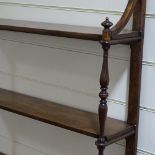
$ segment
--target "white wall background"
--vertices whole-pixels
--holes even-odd
[[[100,45],[96,42],[36,35],[3,31],[0,31],[0,87],[21,92],[42,98],[59,102],[63,104],[95,112],[97,111],[99,97],[98,99],[99,85],[98,81],[102,62],[102,51]],[[11,24],[23,24],[20,20],[24,20],[24,24],[30,24],[34,26],[51,28],[53,26],[49,23],[76,25],[81,26],[88,26],[87,31],[100,32],[100,24],[107,15],[115,23],[120,17],[128,0],[123,0],[119,2],[115,0],[96,0],[94,1],[84,0],[10,0],[4,1],[0,0],[0,25],[11,20]],[[62,129],[34,120],[1,110],[0,111],[0,151],[10,155],[93,155],[97,154],[97,150],[94,144],[95,139]],[[155,76],[155,46],[154,42],[155,38],[155,17],[154,0],[147,0],[146,28],[143,64],[142,86],[140,116],[140,125],[139,134],[138,155],[155,155],[155,122],[155,80],[153,80]],[[128,46],[117,45],[119,46],[113,46],[110,52],[110,79],[111,77],[109,92],[110,92],[109,103],[109,116],[124,120],[126,117],[127,91],[128,83],[129,59],[130,51]],[[124,155],[124,143],[120,142],[112,145],[106,149],[106,155]],[[12,20],[19,20],[18,23]],[[72,31],[76,27],[71,27]],[[80,30],[77,26],[76,29]]]

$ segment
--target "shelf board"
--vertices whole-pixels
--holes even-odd
[[[101,35],[102,33],[102,27],[91,27],[79,25],[72,25],[56,23],[48,23],[32,21],[6,19],[0,19],[0,30],[4,30],[18,32],[31,33],[36,34],[53,36],[62,37],[73,38],[78,39],[91,40],[96,41],[100,41],[102,37]]]
[[[92,27],[77,25],[58,24],[52,23],[44,23],[28,21],[17,20],[5,19],[0,19],[0,30],[12,31],[16,32],[20,32],[36,34],[54,36],[59,37],[63,37],[70,38],[87,40],[96,41],[101,41],[102,39],[102,35],[103,27],[99,26],[100,27]],[[114,36],[112,36],[112,40],[110,42],[111,45],[120,44],[129,44],[132,42],[134,42],[141,39],[141,33],[137,32],[130,31],[128,30],[124,30],[121,34]]]
[[[97,138],[98,136],[99,129],[98,120],[98,115],[94,113],[84,111],[73,108],[66,106],[41,99],[18,93],[2,89],[0,89],[0,108],[14,113],[28,117],[34,119],[47,123],[57,126],[86,135],[92,137]],[[109,144],[130,135],[134,133],[134,127],[129,125],[122,121],[117,120],[112,118],[107,118],[106,123],[105,132],[105,136]]]
[[[99,41],[101,40],[102,36],[98,34],[87,33],[81,32],[72,32],[68,31],[56,30],[50,30],[37,28],[36,30],[36,28],[22,27],[13,26],[5,25],[0,25],[0,30],[4,30],[18,32],[30,33],[44,35],[54,36],[61,37],[71,38],[80,39],[86,40]]]

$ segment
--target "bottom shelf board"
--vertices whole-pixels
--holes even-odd
[[[47,123],[67,129],[76,132],[89,136],[96,138],[98,137],[99,130],[98,115],[94,113],[76,109],[49,101],[33,97],[19,93],[3,89],[0,89],[0,108],[14,113],[28,117],[34,119]],[[108,143],[112,142],[118,139],[124,135],[129,135],[133,134],[134,130],[134,127],[129,125],[125,122],[111,118],[107,118],[106,122],[105,133],[105,138],[106,136]]]

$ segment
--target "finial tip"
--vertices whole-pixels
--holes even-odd
[[[108,17],[106,17],[105,21],[100,24],[106,29],[109,29],[113,24],[114,23],[110,22]]]

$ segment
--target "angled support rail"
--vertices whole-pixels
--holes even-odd
[[[128,22],[132,15],[134,11],[136,5],[138,1],[139,0],[129,0],[125,10],[121,18],[117,23],[111,30],[112,32],[112,36],[114,36],[121,32],[124,28]]]
[[[141,84],[141,74],[142,64],[143,48],[144,26],[145,20],[146,0],[129,0],[126,8],[121,18],[116,25],[112,27],[112,22],[110,22],[108,18],[102,23],[104,29],[102,34],[93,34],[73,32],[65,31],[51,30],[39,29],[27,27],[20,27],[8,25],[0,25],[0,30],[5,30],[18,32],[33,33],[38,34],[72,38],[96,41],[99,41],[103,49],[103,63],[101,71],[100,80],[101,92],[99,93],[100,101],[98,111],[98,115],[93,113],[84,111],[69,107],[59,104],[18,93],[2,89],[0,89],[0,108],[21,115],[28,117],[63,128],[82,134],[92,137],[97,138],[96,144],[98,149],[99,155],[103,155],[106,147],[111,144],[125,138],[126,140],[126,155],[136,155],[138,131],[139,115],[140,90]],[[117,44],[129,44],[131,48],[130,67],[129,95],[128,108],[128,117],[126,122],[121,121],[107,117],[108,107],[107,101],[108,95],[109,76],[108,59],[109,52],[111,45],[115,45]],[[128,22],[133,14],[133,25],[132,32],[120,34]]]

